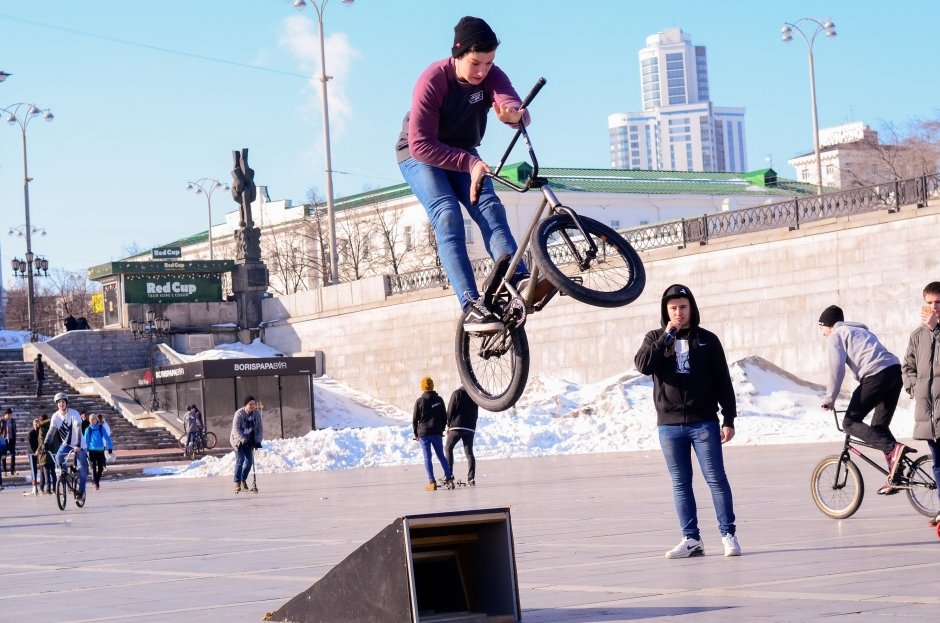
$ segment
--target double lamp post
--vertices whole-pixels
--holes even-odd
[[[157,318],[154,311],[148,309],[145,321],[135,320],[130,321],[133,335],[135,341],[147,340],[148,346],[150,381],[151,386],[149,409],[152,412],[159,410],[160,406],[156,391],[155,344],[171,333],[171,320],[164,318]]]

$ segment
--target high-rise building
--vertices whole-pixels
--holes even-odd
[[[611,114],[608,120],[612,168],[624,169],[744,172],[747,168],[745,137],[744,108],[717,107],[710,101],[706,47],[692,45],[691,37],[678,28],[671,28],[646,38],[647,46],[639,51],[643,112]]]

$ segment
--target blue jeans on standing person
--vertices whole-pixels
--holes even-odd
[[[56,472],[60,473],[65,464],[67,455],[74,450],[75,454],[75,462],[79,471],[79,490],[80,494],[84,494],[86,485],[88,469],[84,450],[80,448],[74,448],[67,444],[62,444],[56,453],[54,459],[56,467]]]
[[[665,460],[672,480],[674,500],[683,535],[700,541],[701,537],[698,525],[697,512],[692,483],[693,476],[691,455],[694,448],[704,478],[710,489],[719,524],[719,530],[722,536],[735,534],[734,516],[731,489],[724,468],[719,425],[717,421],[658,426],[659,437]]]
[[[505,209],[494,190],[492,181],[486,177],[476,205],[470,203],[470,174],[447,170],[423,163],[411,157],[399,164],[404,178],[426,211],[435,233],[439,257],[463,310],[480,297],[466,245],[466,235],[461,203],[480,230],[486,251],[494,260],[505,254],[511,255],[516,252],[517,246],[508,225]],[[521,262],[516,272],[523,273],[528,272]],[[479,156],[474,149],[473,154]]]
[[[453,478],[452,469],[444,454],[443,447],[443,435],[429,435],[419,438],[423,452],[425,467],[429,482],[435,482],[431,453],[432,448],[442,466],[444,471],[445,479],[450,480]]]
[[[235,483],[246,482],[253,465],[253,452],[254,448],[251,443],[240,444],[236,449],[235,476]]]

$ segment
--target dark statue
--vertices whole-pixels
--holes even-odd
[[[233,150],[234,166],[232,172],[233,182],[231,190],[234,199],[240,206],[240,224],[244,227],[253,228],[251,209],[251,204],[255,201],[257,193],[254,181],[254,171],[248,164],[248,149],[244,147],[241,151]]]

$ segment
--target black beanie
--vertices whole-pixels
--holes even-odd
[[[452,57],[457,58],[476,47],[481,50],[490,51],[498,47],[499,41],[492,29],[485,21],[477,17],[465,16],[457,23],[454,29],[454,44],[452,48]]]
[[[844,321],[844,315],[843,311],[839,306],[831,305],[823,311],[819,318],[818,325],[825,327],[832,327],[835,323]]]

